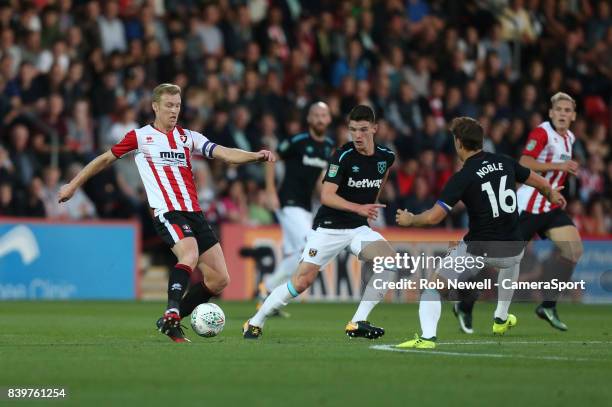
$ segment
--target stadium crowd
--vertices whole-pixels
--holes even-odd
[[[152,121],[151,90],[159,83],[172,81],[183,88],[182,126],[199,131],[218,144],[250,150],[273,148],[284,138],[305,130],[305,112],[311,102],[322,100],[329,104],[334,119],[328,134],[341,146],[349,139],[344,117],[356,103],[373,105],[379,117],[378,142],[396,151],[397,159],[381,199],[387,205],[382,222],[392,225],[396,207],[418,212],[430,207],[447,179],[459,165],[446,124],[458,115],[472,116],[482,122],[487,134],[485,149],[519,157],[529,131],[547,118],[550,96],[559,90],[571,94],[578,102],[578,118],[572,128],[577,137],[573,156],[581,166],[577,177],[570,177],[565,192],[569,200],[568,209],[581,232],[592,235],[612,233],[612,170],[610,112],[612,96],[612,18],[608,0],[430,0],[312,1],[288,0],[152,1],[0,0],[0,215],[71,219],[140,217],[146,237],[154,236],[146,200],[133,159],[125,158],[93,179],[68,204],[57,204],[57,189],[94,156],[120,140],[126,132]],[[271,224],[275,221],[263,190],[264,174],[261,164],[229,169],[214,161],[199,160],[194,163],[200,203],[211,223]],[[466,217],[460,208],[447,221],[446,227],[465,227]]]

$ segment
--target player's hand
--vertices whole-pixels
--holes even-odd
[[[276,158],[274,154],[270,151],[266,150],[261,150],[256,153],[258,156],[257,161],[260,162],[275,162]]]
[[[364,217],[368,218],[368,220],[376,220],[378,216],[378,209],[386,207],[386,205],[384,204],[362,204],[364,205],[360,205],[359,209],[357,210],[357,214]]]
[[[560,192],[564,187],[563,185],[552,190],[549,197],[549,201],[553,204],[556,205],[560,205],[563,210],[567,206],[567,202],[565,198]]]
[[[561,164],[561,169],[562,171],[567,172],[573,175],[577,175],[578,170],[579,168],[579,164],[575,161],[573,160],[569,160],[564,162]]]
[[[74,194],[75,193],[75,189],[70,185],[72,184],[66,184],[61,187],[59,192],[58,195],[58,202],[60,203],[68,201]]]
[[[403,226],[407,227],[412,225],[414,214],[406,210],[404,210],[398,209],[396,213],[396,222],[399,226]]]

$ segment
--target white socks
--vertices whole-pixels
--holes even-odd
[[[297,270],[302,252],[298,251],[291,254],[286,257],[284,257],[281,261],[276,267],[273,273],[266,279],[264,283],[266,288],[269,292],[289,280],[293,273]]]
[[[419,305],[419,316],[422,332],[421,337],[428,339],[437,336],[437,326],[441,313],[441,304],[439,292],[434,289],[427,289],[422,292]]]
[[[278,309],[287,305],[288,301],[299,295],[291,283],[291,280],[286,284],[282,284],[274,289],[270,295],[266,299],[256,314],[250,319],[249,324],[262,328],[264,326],[266,318]]]
[[[510,268],[499,269],[498,278],[498,301],[494,316],[495,318],[499,318],[504,321],[508,318],[508,312],[511,302],[514,290],[515,289],[509,289],[503,288],[502,281],[507,280],[504,285],[508,286],[511,285],[509,281],[516,282],[518,278],[520,268],[518,264]]]
[[[369,315],[372,310],[380,301],[384,299],[387,289],[378,289],[374,288],[374,281],[378,279],[382,281],[389,281],[393,276],[392,271],[385,270],[381,273],[377,273],[373,274],[368,283],[365,290],[356,312],[351,320],[352,322],[365,321],[367,320]]]

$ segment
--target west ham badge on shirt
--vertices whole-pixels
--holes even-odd
[[[387,165],[386,161],[382,161],[377,163],[377,167],[380,174],[384,174],[384,173],[386,170]]]

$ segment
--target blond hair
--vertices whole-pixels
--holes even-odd
[[[152,95],[152,102],[159,103],[163,94],[171,94],[169,95],[181,94],[181,88],[177,85],[169,83],[163,83],[154,88]]]
[[[562,92],[558,92],[552,96],[550,100],[551,102],[551,107],[554,107],[557,102],[564,100],[569,101],[572,103],[574,110],[576,109],[576,102],[569,94]]]

